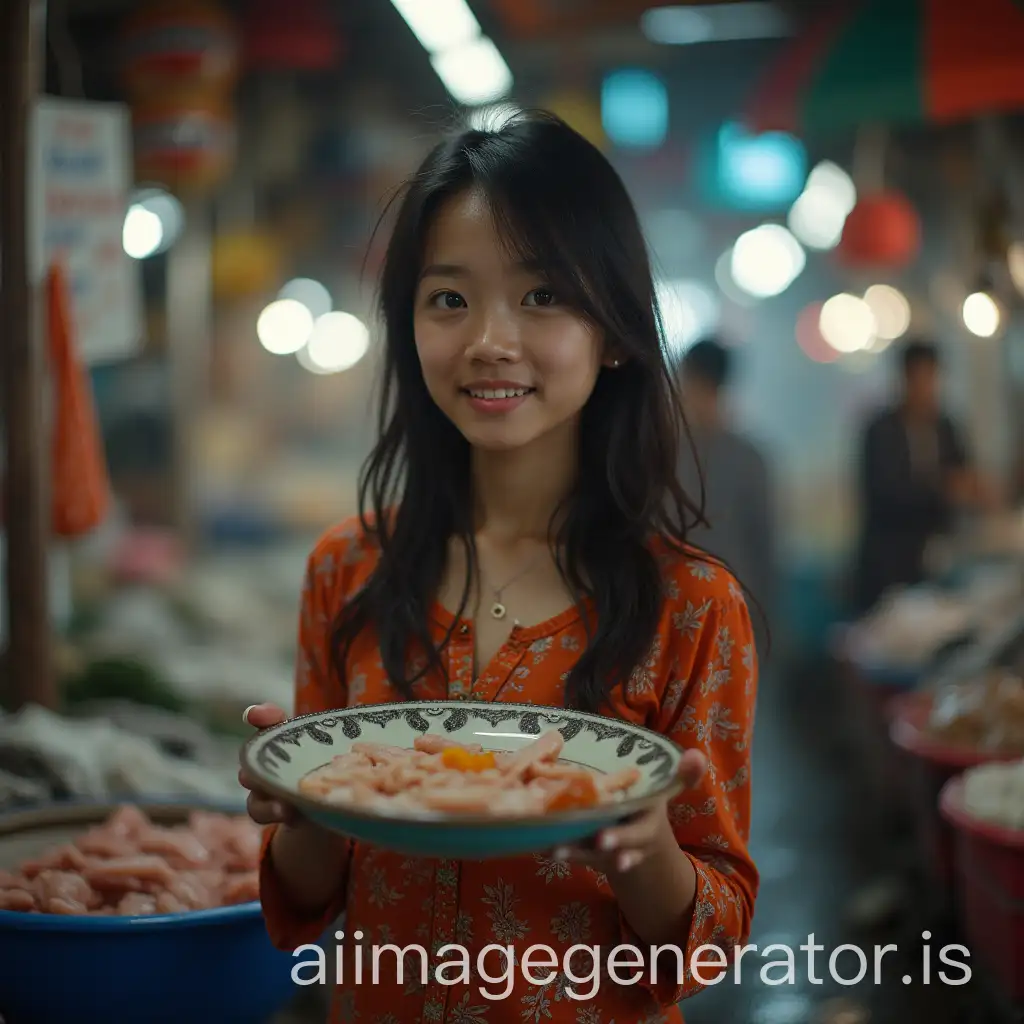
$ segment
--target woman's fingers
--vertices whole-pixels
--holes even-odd
[[[660,805],[653,810],[646,812],[629,819],[626,823],[604,830],[598,840],[598,849],[605,852],[624,850],[641,849],[653,843],[657,836],[665,813],[664,807]]]
[[[238,775],[239,784],[250,791],[247,800],[247,813],[256,823],[265,825],[292,822],[297,818],[294,809],[261,790],[258,784],[244,769],[240,769]],[[266,703],[249,706],[243,713],[243,722],[259,730],[265,729],[286,721],[288,716],[284,710],[273,704]]]
[[[288,821],[288,810],[285,805],[261,793],[251,791],[248,796],[246,807],[248,815],[258,824],[267,825]]]
[[[683,753],[678,770],[679,776],[687,790],[697,786],[706,774],[709,764],[707,757],[702,751],[691,749]]]
[[[569,861],[596,866],[599,858],[592,847],[570,846],[556,848],[551,855],[556,861]]]
[[[243,713],[243,722],[257,729],[264,729],[281,723],[287,720],[287,714],[282,708],[270,703],[265,703],[249,706]]]

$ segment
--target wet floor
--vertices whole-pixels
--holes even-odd
[[[922,930],[935,928],[930,941],[937,950],[942,923],[924,916],[924,901],[913,887],[916,850],[911,837],[897,836],[880,824],[875,801],[850,732],[850,720],[835,673],[823,666],[763,684],[756,731],[751,849],[763,877],[750,943],[759,947],[743,957],[740,985],[726,981],[683,1004],[687,1024],[967,1024],[1000,1020],[982,1013],[974,990],[922,983],[924,956]],[[829,954],[848,942],[867,954],[867,976],[860,984],[843,985],[830,978]],[[788,978],[785,966],[773,969],[762,979],[763,964],[787,956],[776,949],[765,958],[759,953],[774,942],[795,950],[795,972]],[[851,982],[860,968],[856,952],[846,951],[835,962],[837,976]],[[816,952],[812,971],[808,967],[808,953],[799,949],[810,937],[825,950]],[[890,943],[899,948],[882,955],[875,985],[875,949]],[[902,895],[902,903],[881,899],[888,894]]]

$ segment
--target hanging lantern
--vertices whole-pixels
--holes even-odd
[[[276,0],[255,0],[244,26],[244,50],[246,66],[259,71],[322,71],[334,68],[342,57],[342,42],[340,34],[325,4],[320,0],[288,0],[287,4]]]
[[[847,217],[837,252],[838,259],[849,266],[895,269],[908,265],[917,256],[921,241],[921,228],[919,216],[911,203],[899,193],[887,191],[862,196]]]
[[[173,94],[152,96],[137,103],[133,110],[136,179],[141,182],[158,182],[177,193],[195,194],[208,191],[220,183],[230,171],[235,153],[236,135],[233,113],[226,100],[216,95]]]
[[[155,0],[129,19],[124,29],[124,75],[128,91],[135,97],[167,89],[192,88],[225,91],[233,86],[238,68],[238,46],[233,22],[220,8],[203,0]]]

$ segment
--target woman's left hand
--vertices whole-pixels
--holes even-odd
[[[557,849],[554,858],[585,864],[610,877],[630,872],[655,852],[677,846],[668,817],[668,800],[661,800],[649,809],[599,833],[589,845]],[[679,768],[679,776],[685,791],[696,787],[707,772],[708,762],[704,754],[696,750],[689,750],[683,755]]]

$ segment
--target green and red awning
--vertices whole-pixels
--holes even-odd
[[[860,3],[821,3],[821,16],[789,44],[757,87],[745,119],[755,131],[782,130],[808,136],[850,130],[867,123],[902,124],[954,122],[980,114],[1024,109],[1024,4],[1019,0],[868,0]]]

